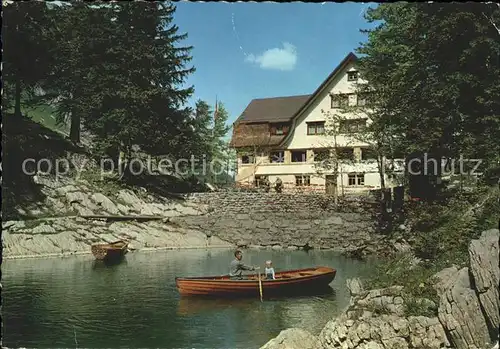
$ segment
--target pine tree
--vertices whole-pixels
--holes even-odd
[[[139,2],[119,2],[111,4],[111,10],[114,16],[112,23],[113,28],[109,36],[112,45],[103,58],[103,74],[98,78],[93,91],[90,95],[97,95],[96,103],[89,110],[86,126],[99,137],[101,149],[106,152],[116,152],[121,148],[126,154],[130,154],[132,145],[139,145],[142,151],[175,157],[187,155],[184,146],[194,134],[190,109],[183,106],[194,91],[192,87],[184,89],[179,87],[190,73],[194,72],[194,68],[183,68],[191,58],[189,54],[191,47],[177,47],[177,42],[183,40],[187,35],[177,35],[178,27],[172,24],[175,7],[171,4]]]
[[[4,3],[2,34],[3,48],[3,69],[2,73],[4,93],[2,95],[4,110],[14,103],[14,115],[21,116],[21,106],[23,99],[32,96],[47,72],[48,68],[52,63],[47,49],[50,44],[48,40],[47,29],[50,25],[50,20],[46,3],[37,1],[27,2],[17,2]]]
[[[374,98],[376,109],[374,116],[375,125],[381,130],[389,130],[394,137],[394,147],[399,147],[407,154],[417,151],[432,152],[445,156],[456,157],[460,154],[470,157],[495,159],[500,152],[500,91],[498,87],[500,83],[500,42],[497,30],[488,19],[494,17],[499,8],[492,4],[424,4],[399,3],[395,4],[383,4],[367,13],[368,22],[383,21],[377,28],[368,31],[368,41],[359,48],[358,52],[364,55],[360,60],[361,70],[375,92]]]

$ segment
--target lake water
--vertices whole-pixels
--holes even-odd
[[[202,276],[227,274],[229,262],[233,259],[232,250],[184,250],[129,253],[120,265],[105,266],[95,261],[91,255],[62,258],[15,260],[5,260],[2,265],[3,303],[3,345],[8,347],[65,348],[257,348],[289,327],[300,327],[317,334],[325,324],[349,303],[349,294],[344,280],[359,274],[365,268],[363,263],[347,259],[329,251],[291,251],[245,250],[243,261],[251,265],[262,265],[265,260],[272,259],[276,271],[322,265],[337,268],[336,278],[331,284],[333,294],[313,297],[289,298],[261,302],[257,299],[241,300],[216,300],[181,298],[176,289],[174,277],[179,276]]]

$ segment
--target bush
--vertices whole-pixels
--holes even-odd
[[[438,296],[433,286],[434,282],[432,278],[438,271],[455,264],[461,266],[468,264],[468,248],[471,240],[479,237],[482,231],[495,227],[498,223],[498,213],[500,212],[499,189],[491,187],[478,187],[472,193],[455,195],[440,203],[420,203],[407,208],[408,216],[408,223],[412,227],[411,231],[406,233],[405,238],[410,242],[414,254],[404,254],[378,261],[365,278],[365,284],[368,289],[382,288],[399,285],[404,287],[403,296],[405,303],[405,312],[407,316],[414,315],[435,316],[437,310],[421,299],[427,299],[438,305]],[[415,257],[421,260],[418,264]]]
[[[496,226],[500,209],[498,201],[498,188],[482,187],[469,194],[458,194],[441,203],[429,204],[424,203],[408,208],[408,217],[412,230],[404,236],[411,242],[415,255],[420,258],[431,260],[439,260],[464,266],[468,261],[468,246],[471,240],[479,237],[481,232]]]
[[[384,288],[397,285],[404,287],[402,296],[405,304],[405,314],[410,315],[436,316],[435,309],[430,309],[422,299],[427,299],[437,304],[438,300],[438,296],[433,286],[432,276],[443,268],[438,264],[431,264],[422,262],[417,265],[415,258],[410,254],[404,254],[395,257],[386,259],[379,261],[369,275],[365,278],[365,284],[368,289]]]

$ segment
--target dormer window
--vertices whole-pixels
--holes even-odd
[[[272,135],[286,135],[288,130],[288,129],[287,125],[283,124],[271,124],[270,129],[271,136]]]
[[[350,81],[357,81],[358,79],[358,71],[350,71],[348,72],[347,73],[347,80]]]

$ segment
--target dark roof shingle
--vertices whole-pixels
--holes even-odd
[[[299,95],[301,96],[278,97],[271,98],[253,99],[243,112],[236,122],[250,123],[251,122],[280,122],[289,121],[308,99],[312,95]]]

